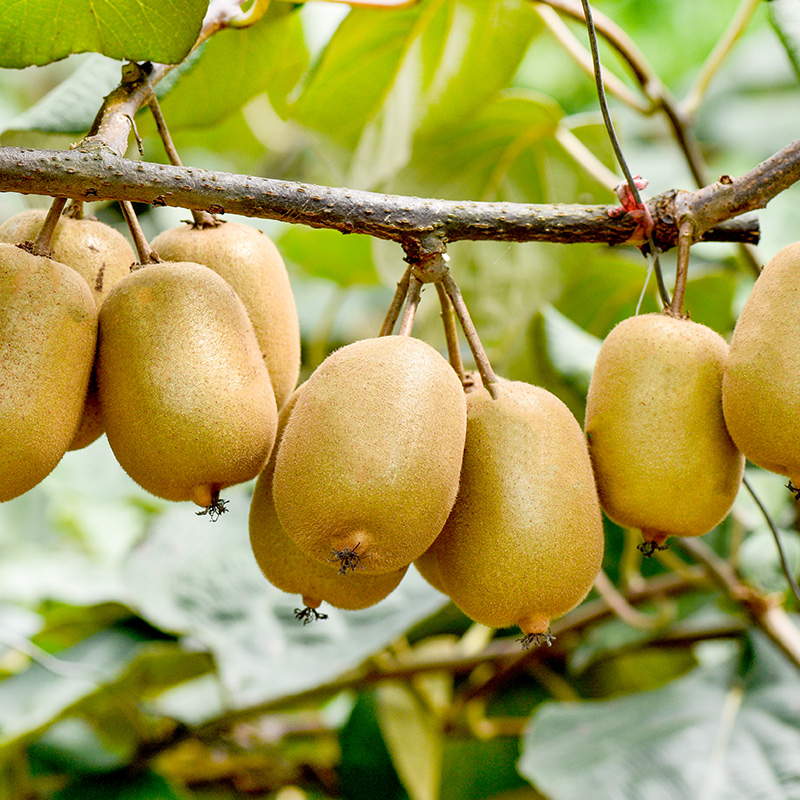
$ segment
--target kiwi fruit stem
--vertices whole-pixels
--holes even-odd
[[[51,243],[60,216],[67,202],[67,198],[55,198],[46,216],[41,229],[30,249],[31,254],[49,257],[51,250]]]
[[[446,273],[441,281],[442,285],[452,304],[463,330],[471,350],[483,384],[493,399],[497,399],[497,391],[495,385],[498,379],[492,368],[457,284],[449,273]]]
[[[403,336],[410,336],[413,328],[415,318],[421,295],[422,283],[416,276],[412,274],[409,279],[409,284],[405,311],[398,331],[398,335]]]
[[[398,318],[407,294],[411,275],[411,267],[408,267],[400,281],[398,281],[396,291],[379,333],[379,337],[391,335]]]
[[[167,125],[156,96],[152,96],[148,104],[168,158],[171,164],[179,167],[183,165],[168,129]],[[202,210],[190,209],[195,228],[202,228],[217,227],[223,223],[208,212]]]
[[[464,386],[466,380],[466,376],[459,346],[455,314],[452,303],[440,281],[435,284],[441,307],[441,314],[445,335],[449,361]]]
[[[143,265],[154,263],[158,263],[160,259],[150,246],[144,234],[136,216],[132,203],[128,201],[119,201],[120,207],[134,243],[135,248],[139,258],[139,263]]]
[[[695,224],[693,219],[690,217],[682,221],[679,231],[676,277],[672,300],[668,313],[679,318],[684,316],[684,305],[690,253],[690,249],[694,240]]]

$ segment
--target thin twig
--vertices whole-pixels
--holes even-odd
[[[143,265],[147,264],[156,263],[160,260],[155,252],[150,246],[143,232],[131,203],[126,201],[120,201],[120,207],[132,237],[139,259],[139,263]]]
[[[51,245],[53,236],[63,210],[67,202],[67,198],[63,197],[55,197],[50,207],[40,230],[36,238],[31,246],[31,253],[35,255],[49,257],[51,253]]]
[[[463,386],[466,379],[463,362],[460,351],[454,308],[450,299],[441,283],[438,280],[435,284],[441,307],[441,314],[445,335],[449,362],[458,376]]]
[[[796,599],[800,602],[800,587],[797,582],[787,556],[783,547],[780,535],[777,528],[768,511],[759,498],[747,476],[743,475],[743,482],[765,519],[774,537],[779,554],[783,571],[791,589]]]
[[[732,51],[735,45],[749,24],[756,10],[761,4],[761,0],[742,0],[727,28],[702,66],[693,86],[679,106],[687,117],[694,117],[705,97],[712,80]]]
[[[589,39],[593,63],[596,87],[601,111],[608,135],[617,160],[625,178],[629,190],[638,208],[643,205],[637,184],[630,170],[623,152],[612,122],[605,92],[597,38],[592,12],[589,0],[581,0]],[[665,287],[656,248],[651,231],[647,230],[647,250],[652,256],[652,267],[656,275],[659,292],[663,306],[670,305],[670,299]]]
[[[496,397],[495,385],[498,379],[492,368],[460,291],[451,275],[447,273],[442,280],[443,286],[452,303],[459,320],[472,353],[483,384],[492,397]]]
[[[591,55],[572,31],[562,20],[553,7],[535,2],[534,9],[552,35],[587,76],[594,77]],[[653,103],[643,103],[625,83],[612,73],[605,73],[605,83],[609,91],[627,105],[642,114],[650,114],[653,110]]]
[[[704,566],[709,574],[750,617],[753,621],[799,670],[800,668],[800,628],[792,620],[783,608],[742,581],[734,569],[702,541],[696,538],[677,538],[676,544],[689,554],[696,561]]]
[[[706,175],[707,170],[698,145],[684,115],[645,57],[626,33],[602,13],[595,11],[593,17],[596,30],[628,66],[633,76],[650,102],[654,109],[660,108],[664,113],[692,174],[697,186],[702,186],[708,182]],[[545,4],[564,14],[585,23],[586,18],[580,0],[534,0],[534,2]]]
[[[384,336],[391,335],[393,331],[408,292],[411,273],[411,267],[408,267],[398,284],[392,302],[388,310],[379,334],[380,337]]]
[[[170,163],[175,166],[183,166],[179,155],[173,141],[156,96],[154,94],[148,104],[156,123],[157,129]],[[194,222],[194,227],[216,227],[220,224],[212,215],[205,211],[196,209],[190,209]]]
[[[616,587],[605,572],[601,569],[594,583],[594,588],[616,615],[632,627],[642,630],[654,630],[664,625],[666,621],[663,614],[659,614],[654,616],[640,612],[627,601],[624,596]]]
[[[409,286],[406,298],[406,305],[402,320],[398,329],[398,335],[403,336],[410,336],[412,331],[420,298],[422,283],[415,275],[411,274],[409,280]]]

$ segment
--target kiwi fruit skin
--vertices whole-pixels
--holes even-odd
[[[143,267],[119,282],[111,291],[100,309],[97,374],[101,406],[108,441],[123,470],[146,490],[166,500],[195,500],[199,505],[208,506],[220,489],[255,477],[266,462],[273,444],[277,425],[277,411],[270,381],[250,322],[241,300],[220,276],[200,264],[164,262]]]
[[[252,322],[272,383],[278,408],[282,407],[297,384],[300,370],[301,347],[298,317],[289,277],[281,255],[269,237],[253,226],[235,222],[224,222],[215,227],[196,227],[188,225],[163,232],[152,241],[151,246],[164,259],[174,261],[189,261],[203,264],[221,275],[232,287],[243,301]]]
[[[551,619],[559,617],[577,605],[591,589],[601,564],[604,546],[603,525],[589,455],[580,425],[566,406],[546,389],[522,382],[502,381],[495,384],[496,400],[483,387],[467,395],[467,431],[460,486],[456,502],[442,532],[425,555],[415,562],[421,573],[433,586],[445,592],[471,619],[491,627],[519,626],[525,634],[546,634]]]
[[[306,555],[337,569],[336,554],[355,553],[358,572],[389,573],[406,566],[426,550],[443,527],[457,493],[466,426],[466,404],[460,381],[446,360],[428,344],[408,336],[389,336],[358,341],[333,352],[308,379],[287,423],[276,456],[273,493],[277,514],[288,535]]]
[[[127,240],[119,231],[96,219],[77,219],[62,215],[57,224],[51,243],[50,257],[72,268],[85,279],[99,308],[104,298],[113,286],[130,272],[130,268],[137,260],[135,253]],[[0,226],[0,241],[17,244],[34,240],[38,236],[47,214],[47,210],[31,209],[16,214]]]
[[[51,243],[51,257],[75,270],[85,279],[99,308],[105,296],[115,284],[129,273],[131,267],[136,261],[136,256],[130,244],[119,231],[95,219],[76,219],[63,215],[59,219]],[[95,375],[91,375],[82,419],[68,450],[76,450],[88,446],[102,435],[104,429],[100,412]],[[31,209],[16,214],[0,226],[0,241],[18,244],[36,240],[48,211],[41,209]]]
[[[800,350],[797,321],[800,310],[800,242],[783,247],[764,267],[744,305],[734,330],[723,378],[723,410],[730,435],[740,450],[757,466],[790,478],[793,486],[800,486],[800,384],[797,379]]]
[[[97,323],[97,308],[85,280],[69,267],[51,259],[33,255],[14,245],[3,242],[0,246],[0,424],[4,433],[0,440],[0,502],[23,494],[44,479],[57,464],[67,449],[79,423],[95,350]]]
[[[286,533],[276,513],[272,492],[275,457],[282,433],[301,388],[300,386],[289,398],[280,413],[275,447],[266,467],[260,474],[255,486],[250,509],[249,522],[250,541],[254,556],[264,576],[274,587],[291,594],[300,594],[306,607],[317,608],[323,601],[337,608],[348,610],[362,609],[374,605],[394,590],[405,574],[407,566],[393,572],[374,575],[357,570],[351,575],[341,575],[329,565],[318,562],[300,550]]]
[[[611,519],[622,526],[640,529],[645,539],[660,545],[669,536],[699,536],[711,530],[727,516],[740,487],[745,461],[728,434],[722,411],[722,375],[729,348],[724,339],[710,328],[686,319],[656,313],[627,318],[613,329],[601,347],[588,391],[585,428],[596,476],[601,505]]]

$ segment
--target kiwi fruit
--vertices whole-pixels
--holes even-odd
[[[57,224],[51,242],[50,257],[72,268],[85,279],[99,308],[104,298],[115,283],[127,275],[137,259],[131,245],[119,231],[104,223],[92,218],[77,219],[63,214]],[[41,209],[31,209],[16,214],[0,226],[0,241],[17,244],[36,240],[48,211]]]
[[[219,222],[216,227],[187,225],[163,232],[152,241],[151,246],[165,260],[201,263],[218,273],[229,283],[243,301],[251,320],[271,378],[279,410],[296,386],[300,368],[300,337],[297,311],[287,271],[279,252],[270,238],[253,226],[235,222]]]
[[[495,384],[495,400],[483,387],[467,395],[467,431],[458,497],[443,529],[427,553],[415,562],[421,573],[435,587],[445,592],[471,619],[491,627],[518,626],[525,635],[524,644],[547,635],[550,621],[575,607],[591,589],[601,564],[604,542],[602,520],[589,455],[580,425],[566,406],[546,389],[521,382],[502,380]]]
[[[51,241],[51,257],[75,270],[86,280],[98,308],[113,285],[128,274],[132,265],[136,262],[135,254],[125,237],[115,229],[95,219],[79,219],[63,214],[59,219]],[[103,427],[95,377],[92,373],[81,420],[74,439],[68,449],[75,450],[88,446],[103,434]],[[42,209],[31,209],[16,214],[0,226],[0,241],[19,244],[36,240],[48,212]]]
[[[466,425],[466,404],[460,381],[448,362],[428,344],[409,336],[390,336],[357,341],[332,353],[309,378],[290,415],[277,450],[273,490],[277,515],[286,531],[300,549],[318,561],[345,573],[357,569],[371,574],[393,572],[409,564],[427,549],[443,527],[457,493]]]
[[[97,324],[97,308],[85,280],[72,269],[52,259],[34,255],[14,245],[3,242],[0,246],[0,425],[4,433],[0,439],[0,502],[23,494],[44,479],[62,458],[74,435],[80,419],[95,351]]]
[[[374,575],[357,571],[351,576],[343,577],[330,567],[311,558],[298,548],[285,531],[276,514],[272,492],[275,457],[282,433],[301,387],[291,395],[280,414],[275,446],[272,456],[256,482],[250,510],[249,525],[251,547],[256,560],[266,579],[275,587],[285,592],[302,596],[305,608],[298,610],[297,615],[303,622],[319,616],[313,612],[324,601],[337,608],[351,610],[366,608],[382,600],[399,584],[408,568],[403,567],[393,572]]]
[[[792,487],[800,487],[800,386],[797,379],[797,366],[800,362],[800,345],[797,322],[800,302],[800,242],[783,248],[764,267],[744,305],[734,330],[723,378],[723,409],[728,430],[737,447],[756,465],[789,478]]]
[[[649,549],[662,546],[669,536],[695,537],[711,530],[726,517],[737,494],[743,474],[744,459],[729,436],[722,412],[722,375],[729,348],[723,337],[704,325],[666,314],[652,313],[626,319],[612,330],[600,349],[588,392],[585,426],[602,508],[613,521],[625,527],[640,529]]]
[[[166,500],[192,500],[205,508],[216,508],[220,489],[255,477],[268,458],[276,433],[277,411],[268,374],[244,305],[228,284],[213,271],[199,264],[163,262],[137,269],[111,289],[101,308],[98,338],[97,375],[102,413],[110,446],[123,469],[147,491]]]

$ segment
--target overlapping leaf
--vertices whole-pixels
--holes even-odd
[[[796,668],[768,644],[757,639],[753,663],[742,677],[737,676],[728,663],[715,668],[700,668],[662,688],[607,701],[544,705],[532,718],[524,738],[519,770],[552,800],[593,796],[603,786],[603,800],[654,800],[670,797],[702,797],[708,800],[794,800],[800,792],[800,695]]]
[[[43,65],[75,53],[97,52],[115,59],[177,63],[183,59],[195,42],[208,4],[207,0],[184,0],[180,2],[165,2],[161,0],[101,0],[97,2],[82,0],[66,3],[61,0],[19,0],[0,4],[0,67],[20,68],[33,65]]]

